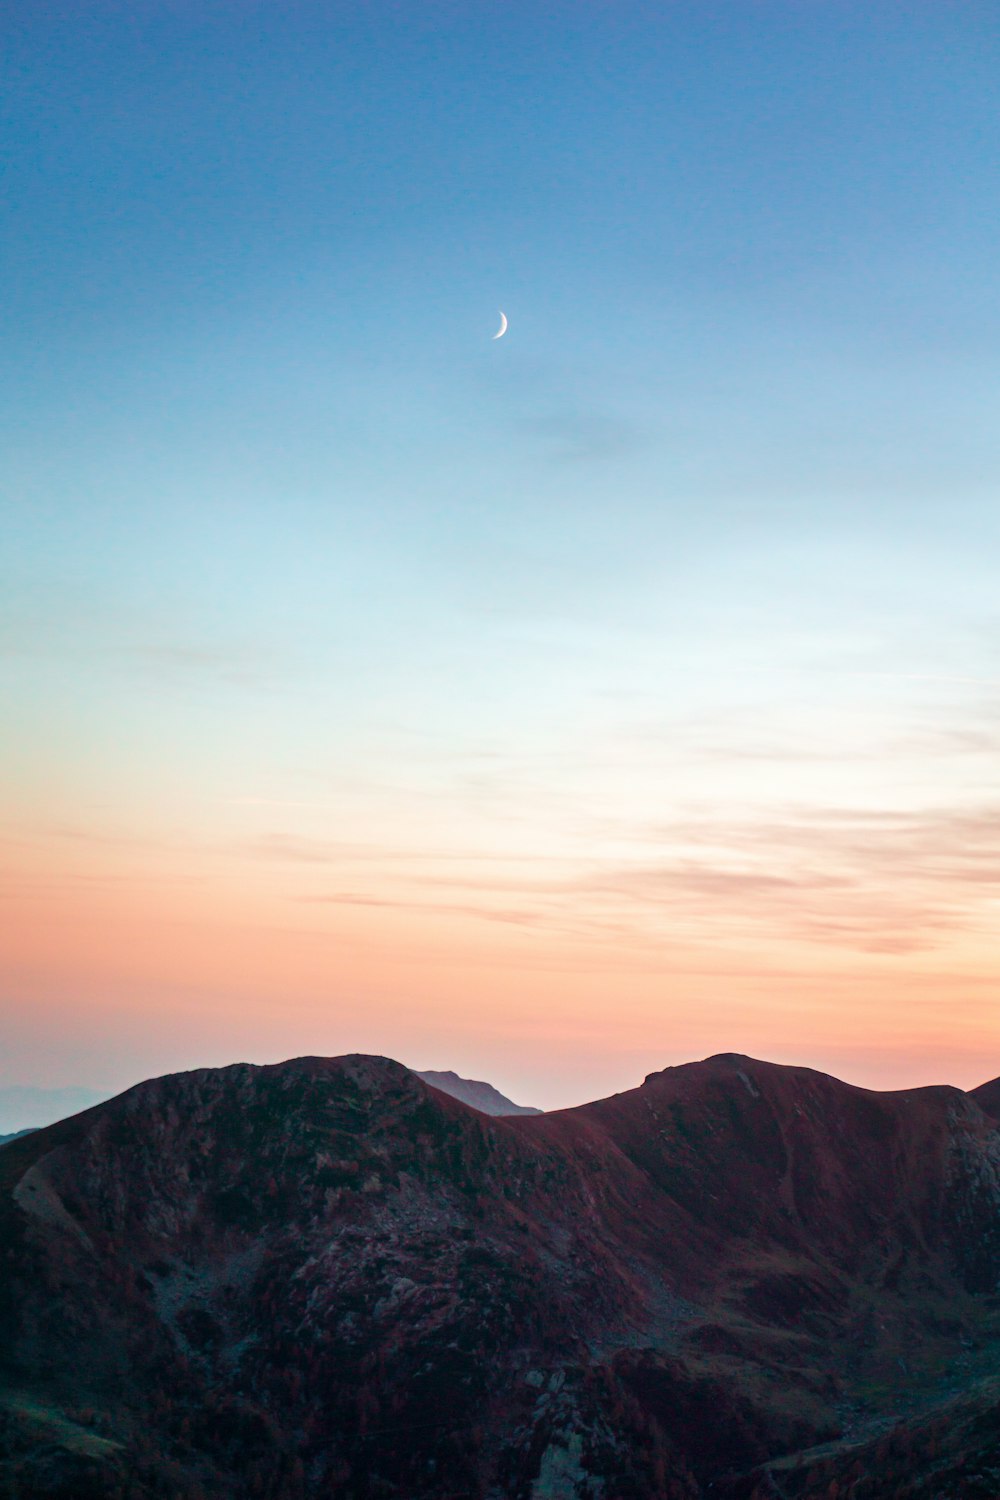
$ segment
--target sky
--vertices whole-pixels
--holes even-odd
[[[1000,293],[998,243],[1000,33],[994,4],[868,1],[391,3],[35,2],[3,7],[2,355],[0,359],[0,830],[0,1086],[115,1088],[178,1068],[362,1050],[488,1079],[518,1100],[555,1108],[636,1085],[649,1070],[727,1050],[817,1067],[870,1087],[977,1083],[1000,1073]]]

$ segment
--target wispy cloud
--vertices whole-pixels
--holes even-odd
[[[288,666],[272,649],[250,644],[213,645],[192,643],[148,641],[115,648],[112,653],[121,661],[165,684],[179,685],[199,681],[240,687],[277,685],[286,678]]]
[[[468,852],[367,850],[380,861],[369,890],[301,893],[293,899],[465,916],[602,935],[631,933],[644,943],[671,940],[681,934],[694,941],[728,943],[752,938],[834,946],[857,952],[903,954],[938,948],[960,931],[982,928],[991,922],[989,903],[1000,894],[1000,806],[988,805],[970,809],[883,813],[867,809],[789,808],[785,817],[727,822],[707,815],[632,831],[633,856],[510,858],[503,865]],[[359,850],[273,837],[260,846],[266,855],[346,873],[359,859]]]
[[[500,923],[527,926],[536,925],[543,920],[543,914],[537,910],[510,908],[495,908],[483,905],[383,898],[346,892],[296,898],[306,904],[355,906],[442,916],[459,916]]]
[[[631,423],[606,410],[578,408],[522,417],[517,424],[521,432],[536,442],[544,454],[553,462],[570,463],[611,459],[629,455],[643,447],[647,441],[645,435]]]
[[[281,683],[295,670],[298,654],[292,643],[257,637],[252,631],[204,628],[194,621],[180,622],[69,577],[26,584],[23,580],[0,578],[0,654],[10,659],[62,662],[79,669],[95,669],[148,677],[163,687],[201,682],[237,686],[268,686]]]
[[[647,839],[665,849],[663,858],[592,873],[587,887],[638,906],[683,914],[689,918],[765,928],[782,936],[882,952],[907,952],[936,946],[946,934],[990,920],[981,903],[1000,891],[1000,806],[987,805],[969,809],[934,809],[918,813],[822,808],[789,810],[786,818],[727,823],[692,820],[648,830]]]

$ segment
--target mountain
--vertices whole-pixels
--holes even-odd
[[[32,1133],[31,1127],[23,1130],[17,1131],[4,1135],[0,1135],[0,1145],[19,1138],[24,1135]]]
[[[72,1086],[50,1089],[24,1085],[0,1086],[0,1133],[16,1133],[26,1128],[36,1128],[51,1123],[106,1099],[109,1094],[88,1088]]]
[[[984,1112],[994,1118],[1000,1119],[1000,1077],[977,1087],[971,1091],[970,1095]]]
[[[482,1081],[464,1079],[453,1072],[417,1071],[416,1076],[441,1091],[490,1116],[535,1115],[543,1112],[533,1107],[514,1104],[490,1084]]]
[[[813,1072],[727,1055],[649,1075],[640,1088],[573,1110],[490,1119],[387,1059],[361,1056],[198,1071],[154,1080],[0,1150],[0,1494],[73,1500],[252,1497],[283,1500],[728,1500],[995,1496],[1000,1490],[1000,1129],[974,1096],[946,1086],[876,1094]]]

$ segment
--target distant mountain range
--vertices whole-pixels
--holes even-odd
[[[490,1084],[485,1082],[465,1079],[451,1071],[417,1071],[417,1076],[441,1091],[469,1105],[483,1113],[495,1117],[515,1115],[534,1115],[542,1113],[540,1109],[515,1104]]]
[[[19,1085],[0,1087],[0,1133],[0,1144],[27,1130],[41,1127],[59,1120],[108,1098],[108,1093],[82,1087],[69,1087],[50,1089]],[[416,1074],[440,1090],[467,1103],[486,1114],[496,1116],[541,1113],[536,1108],[514,1104],[489,1083],[465,1079],[451,1071],[442,1072],[427,1071]]]
[[[93,1105],[109,1097],[108,1092],[82,1087],[43,1088],[23,1085],[0,1086],[0,1136],[46,1125]]]
[[[361,1056],[203,1070],[154,1080],[0,1149],[0,1491],[27,1500],[261,1497],[270,1500],[810,1500],[997,1500],[1000,1484],[1000,1081],[971,1092],[935,1087],[876,1094],[815,1072],[726,1055],[650,1075],[641,1087],[574,1110],[490,1118],[389,1059]]]
[[[68,1087],[49,1089],[23,1085],[0,1087],[0,1133],[0,1144],[28,1130],[43,1127],[106,1099],[110,1094],[83,1087]],[[515,1104],[489,1083],[462,1078],[452,1071],[418,1071],[417,1075],[433,1086],[487,1114],[495,1116],[542,1113],[539,1109]]]

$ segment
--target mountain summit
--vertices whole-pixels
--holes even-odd
[[[267,1500],[457,1500],[743,1500],[777,1493],[793,1500],[848,1493],[860,1500],[997,1494],[1000,1332],[1000,1132],[974,1096],[946,1086],[877,1094],[811,1071],[726,1055],[650,1075],[641,1087],[577,1109],[490,1119],[385,1058],[354,1056],[202,1070],[155,1080],[0,1149],[0,1493],[88,1500],[260,1496]]]

